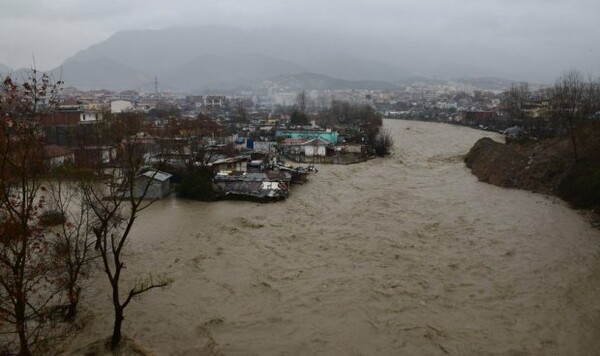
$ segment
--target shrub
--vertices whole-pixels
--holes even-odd
[[[208,171],[201,170],[203,171],[197,171],[186,173],[183,175],[180,183],[177,188],[177,193],[179,197],[205,201],[211,201],[215,199],[215,192],[212,180],[212,174]]]
[[[373,147],[376,155],[382,157],[391,153],[391,150],[394,145],[393,138],[391,134],[388,129],[382,129],[378,134],[375,140]]]
[[[563,182],[560,188],[562,198],[572,203],[575,207],[586,208],[591,208],[600,206],[600,165],[592,162],[580,162],[571,173]]]

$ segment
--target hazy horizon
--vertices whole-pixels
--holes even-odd
[[[106,40],[120,31],[215,25],[240,28],[245,31],[305,32],[307,38],[318,36],[357,44],[352,56],[392,64],[412,74],[434,77],[450,68],[518,80],[550,82],[563,72],[573,68],[595,76],[600,75],[600,29],[594,16],[600,12],[600,3],[589,0],[560,1],[524,0],[451,1],[433,0],[399,4],[392,0],[316,1],[291,1],[260,0],[249,3],[238,0],[226,0],[210,4],[199,4],[190,0],[169,2],[133,0],[86,1],[85,5],[74,0],[27,0],[15,2],[0,0],[1,8],[0,63],[15,69],[35,65],[38,69],[49,70],[58,66],[77,53]]]

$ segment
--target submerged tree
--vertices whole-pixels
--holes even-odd
[[[361,126],[366,138],[366,144],[370,151],[374,151],[376,149],[378,137],[380,136],[380,132],[383,122],[381,115],[372,110],[368,110],[364,117],[364,121]]]
[[[43,149],[40,130],[36,122],[37,115],[43,110],[53,110],[60,83],[52,83],[49,77],[45,75],[39,76],[34,69],[27,80],[18,85],[8,77],[4,80],[0,89],[0,319],[3,323],[12,324],[19,343],[18,355],[31,355],[33,346],[41,335],[45,319],[45,308],[54,296],[49,290],[51,266],[47,253],[49,245],[40,222],[40,215],[45,204],[45,189],[41,182]]]
[[[83,199],[79,185],[76,180],[65,178],[69,174],[72,178],[85,179],[92,179],[84,172],[75,172],[67,167],[60,167],[53,172],[52,181],[49,182],[50,202],[55,210],[62,218],[58,226],[55,230],[55,238],[52,242],[53,246],[53,258],[58,272],[57,285],[60,291],[66,293],[68,302],[63,316],[66,321],[71,321],[75,318],[80,297],[84,282],[90,275],[92,268],[92,262],[97,256],[94,252],[93,246],[96,242],[92,229],[94,220],[89,206]]]
[[[128,289],[124,294],[121,279],[125,266],[125,246],[130,236],[139,213],[148,207],[154,201],[145,199],[152,182],[153,175],[147,179],[145,184],[140,184],[137,178],[146,161],[146,147],[143,139],[136,135],[125,136],[118,148],[116,167],[107,174],[104,179],[82,181],[81,188],[84,201],[89,207],[95,221],[93,229],[98,242],[98,249],[103,268],[111,286],[114,315],[113,331],[110,344],[112,350],[116,350],[121,340],[121,332],[125,309],[133,299],[152,289],[169,285],[169,280],[161,277],[156,279],[150,275]],[[127,133],[135,132],[135,121],[128,123]]]
[[[394,143],[393,137],[389,129],[385,128],[378,132],[377,136],[375,139],[374,148],[375,154],[381,157],[385,156],[390,154],[393,147]]]
[[[349,130],[349,136],[355,136],[359,135],[359,141],[367,145],[370,151],[372,151],[380,129],[383,123],[382,116],[371,106],[364,104],[352,104],[346,101],[332,100],[330,107],[327,112],[321,114],[318,118],[318,123],[322,125],[333,126],[340,125]]]

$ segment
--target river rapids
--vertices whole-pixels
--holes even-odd
[[[127,248],[124,286],[128,286],[145,273],[165,274],[175,281],[167,290],[152,290],[126,309],[123,332],[155,355],[198,355],[219,352],[228,355],[592,355],[600,352],[600,231],[593,229],[583,216],[555,198],[518,190],[509,190],[479,182],[463,164],[463,155],[482,136],[501,137],[492,133],[443,124],[388,120],[384,121],[396,140],[393,156],[348,166],[321,165],[306,185],[294,186],[287,201],[268,204],[229,201],[206,203],[169,198],[157,202],[140,214]],[[83,328],[69,339],[67,353],[110,335],[112,313],[108,283],[104,275],[98,271],[83,295],[79,318]]]

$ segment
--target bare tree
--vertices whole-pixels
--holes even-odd
[[[388,128],[384,128],[379,131],[375,140],[374,146],[374,150],[377,155],[382,157],[390,154],[392,149],[394,145],[394,141],[393,137],[391,133]]]
[[[509,116],[511,125],[519,125],[527,129],[531,129],[529,116],[526,110],[526,105],[530,99],[531,93],[529,89],[528,83],[521,83],[517,84],[513,83],[509,89],[503,93],[500,104],[503,111]]]
[[[40,131],[35,119],[40,111],[53,109],[61,82],[54,84],[47,75],[38,75],[37,71],[32,70],[28,79],[18,86],[8,77],[4,80],[0,89],[0,320],[4,323],[12,324],[19,343],[18,355],[31,355],[32,346],[41,334],[44,323],[44,310],[55,294],[48,293],[50,265],[47,257],[48,243],[45,237],[45,232],[40,223],[40,214],[45,204],[45,194],[40,177],[42,170],[41,158],[43,150]]]
[[[244,104],[244,100],[242,98],[237,104],[234,109],[233,115],[236,123],[243,124],[247,123],[250,121],[248,112]]]
[[[53,180],[49,182],[50,202],[57,213],[64,217],[55,232],[55,238],[52,242],[53,244],[54,260],[57,265],[58,273],[57,285],[67,296],[68,303],[63,318],[67,321],[72,321],[75,317],[84,281],[88,278],[91,272],[92,261],[98,256],[92,252],[96,240],[93,235],[93,217],[90,208],[83,199],[79,185],[75,179],[65,179],[65,175],[73,175],[74,172],[61,169],[53,173]],[[78,180],[88,179],[79,172]]]
[[[224,128],[214,120],[204,115],[199,115],[195,120],[188,121],[185,129],[189,131],[191,137],[190,144],[192,153],[195,160],[195,165],[204,170],[217,152],[214,149],[214,143],[224,135]]]
[[[586,108],[583,110],[588,113],[588,117],[585,121],[585,129],[581,130],[578,136],[580,140],[581,144],[582,153],[588,157],[600,157],[600,141],[598,138],[600,134],[600,78],[593,81],[591,79],[587,88],[587,94],[588,100],[586,100]]]
[[[157,140],[159,143],[158,154],[161,158],[159,163],[163,165],[168,165],[174,163],[184,169],[188,172],[192,172],[198,169],[204,169],[211,161],[217,152],[214,148],[214,143],[224,134],[224,128],[214,120],[200,113],[195,119],[187,120],[174,118],[168,121],[166,125],[158,130]]]
[[[580,156],[578,138],[578,131],[585,122],[592,115],[599,110],[598,95],[598,84],[590,80],[586,81],[581,73],[575,70],[571,70],[560,77],[551,90],[551,108],[554,119],[562,122],[570,138],[573,150],[573,157],[575,161],[579,161]]]
[[[124,311],[133,299],[152,289],[167,286],[170,280],[163,277],[154,279],[151,275],[130,288],[126,293],[122,293],[121,279],[125,265],[124,261],[125,257],[124,250],[130,236],[139,213],[148,207],[154,201],[145,199],[152,180],[152,176],[140,190],[137,179],[140,169],[145,165],[145,147],[141,139],[137,135],[124,137],[118,151],[117,168],[113,169],[104,179],[98,180],[84,181],[81,186],[85,203],[89,206],[96,221],[94,231],[99,242],[99,252],[103,268],[111,286],[114,315],[113,331],[110,344],[113,351],[117,349],[121,339],[121,330],[124,317]],[[128,129],[133,129],[132,122]]]
[[[306,93],[305,90],[302,90],[301,92],[297,94],[297,98],[296,98],[299,111],[302,113],[306,113],[307,103]]]

